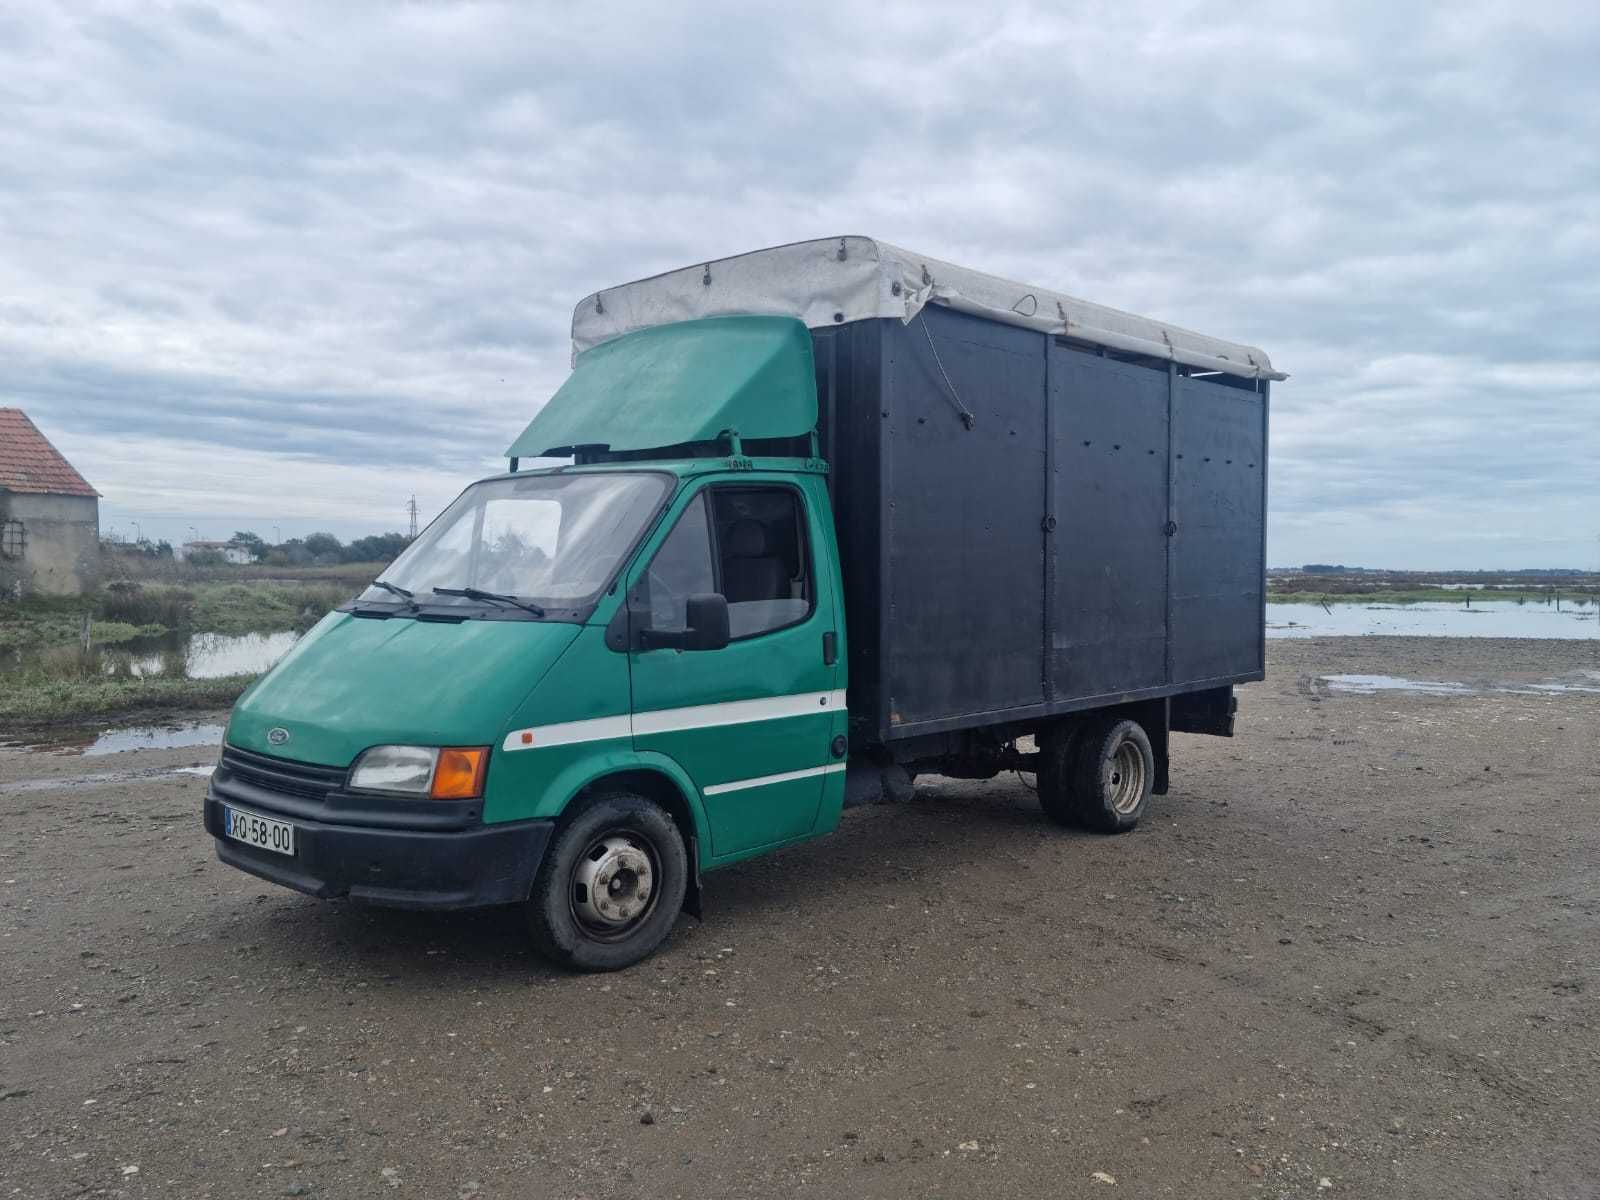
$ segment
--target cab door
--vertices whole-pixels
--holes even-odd
[[[844,692],[834,688],[840,671],[832,571],[817,569],[817,546],[825,546],[815,506],[826,503],[819,489],[804,488],[791,481],[708,482],[678,503],[671,530],[633,576],[626,601],[633,630],[683,631],[688,597],[716,592],[728,600],[729,642],[718,649],[641,648],[639,636],[629,642],[635,748],[667,755],[680,765],[699,787],[712,838],[709,857],[722,858],[800,837],[814,831],[827,779],[845,769],[842,755],[835,755],[836,713],[843,729]]]

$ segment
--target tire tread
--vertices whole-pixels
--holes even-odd
[[[526,907],[529,933],[536,949],[545,957],[561,965],[584,971],[612,971],[630,966],[654,953],[668,936],[680,910],[688,883],[687,849],[672,817],[650,798],[631,792],[619,790],[597,793],[581,801],[567,812],[538,869]],[[646,823],[657,823],[662,842],[656,846],[660,856],[664,890],[653,913],[638,932],[649,936],[608,943],[585,938],[571,916],[565,882],[571,868],[568,860],[611,822],[631,819]]]

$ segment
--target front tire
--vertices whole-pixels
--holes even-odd
[[[634,793],[618,792],[592,797],[572,812],[558,832],[537,873],[527,906],[530,931],[537,949],[550,960],[583,971],[612,971],[628,967],[651,955],[667,937],[683,904],[690,873],[684,841],[673,819],[653,801]]]

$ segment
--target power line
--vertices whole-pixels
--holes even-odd
[[[413,494],[405,507],[409,517],[409,538],[414,539],[418,533],[418,507],[416,499]]]

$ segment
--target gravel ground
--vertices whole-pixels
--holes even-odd
[[[188,749],[99,758],[0,750],[0,1196],[352,1197],[1101,1196],[1600,1197],[1600,693],[1340,694],[1320,677],[1355,672],[1489,685],[1599,680],[1600,643],[1346,638],[1271,644],[1270,680],[1242,690],[1239,738],[1175,737],[1173,790],[1134,835],[1106,839],[1047,827],[1022,780],[921,781],[913,803],[852,811],[836,836],[708,877],[706,922],[685,918],[660,956],[620,976],[565,976],[531,956],[514,912],[418,916],[308,900],[220,866],[197,821],[204,780],[172,769],[211,758]]]

